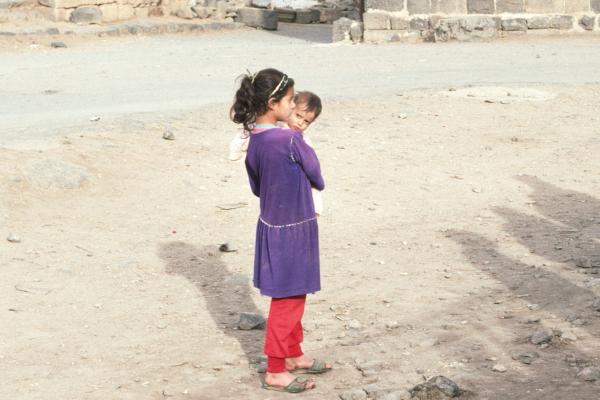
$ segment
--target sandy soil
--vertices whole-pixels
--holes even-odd
[[[317,379],[318,388],[297,398],[333,399],[346,390],[374,383],[381,388],[409,388],[436,374],[446,375],[478,399],[598,399],[600,385],[575,378],[582,367],[600,364],[600,315],[589,306],[600,293],[599,268],[578,268],[578,260],[600,261],[600,178],[599,85],[534,88],[556,96],[538,101],[498,98],[497,90],[473,92],[427,90],[405,91],[393,96],[326,102],[323,115],[311,130],[326,178],[325,214],[320,220],[323,291],[309,297],[305,319],[306,353],[335,361],[335,371]],[[250,286],[257,201],[250,193],[243,164],[226,161],[226,146],[236,127],[227,118],[227,103],[183,113],[133,114],[66,129],[60,139],[0,149],[0,234],[0,321],[0,399],[280,399],[288,396],[262,390],[252,364],[261,354],[262,331],[240,331],[235,328],[240,311],[265,313],[268,302]],[[40,160],[58,160],[82,167],[88,175],[81,187],[67,190],[56,186],[64,177],[43,177],[35,167]],[[543,327],[557,331],[549,346],[534,346],[528,338]],[[539,356],[529,366],[512,357],[534,352]],[[369,361],[377,374],[365,377],[357,368]],[[228,241],[239,251],[221,254],[217,245]],[[165,125],[170,127],[177,140],[162,140]],[[222,210],[218,205],[247,203],[238,209]],[[11,233],[20,237],[20,244],[3,239]],[[499,363],[507,369],[504,373],[491,371]]]

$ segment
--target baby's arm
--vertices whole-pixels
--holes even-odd
[[[245,134],[243,130],[240,130],[234,137],[231,141],[229,147],[229,152],[228,159],[232,161],[236,161],[241,159],[248,148],[249,136]]]

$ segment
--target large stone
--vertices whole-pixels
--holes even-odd
[[[320,22],[322,23],[326,23],[331,24],[335,21],[342,17],[342,12],[340,9],[336,8],[324,8],[320,10]]]
[[[461,391],[458,385],[451,380],[443,376],[437,376],[422,384],[419,384],[410,390],[413,399],[424,400],[443,398],[454,398],[461,395]]]
[[[315,14],[310,10],[296,10],[296,21],[294,22],[301,24],[311,24],[315,22],[318,22],[318,19],[314,20]]]
[[[566,0],[565,3],[565,13],[570,14],[570,13],[574,13],[590,11],[590,0]]]
[[[525,11],[528,13],[564,13],[565,7],[565,0],[525,0]]]
[[[365,0],[365,10],[370,10],[368,9],[376,10],[391,11],[389,12],[402,11],[404,8],[404,0]]]
[[[397,42],[406,43],[414,43],[421,42],[422,40],[418,32],[411,32],[403,30],[365,30],[363,40],[367,43]]]
[[[92,6],[106,4],[114,3],[115,0],[39,0],[40,4],[47,6],[51,8],[74,8],[86,6]]]
[[[350,19],[346,18],[341,18],[333,23],[332,32],[332,42],[350,41],[350,32],[351,26],[354,21]]]
[[[267,30],[277,30],[278,24],[278,12],[271,10],[260,9],[254,8],[241,8],[237,11],[238,15],[238,21],[248,26],[257,28],[261,28]]]
[[[596,381],[600,381],[600,368],[592,367],[588,367],[583,369],[577,374],[577,378],[578,378],[582,380],[592,382]]]
[[[196,18],[196,14],[194,13],[190,7],[185,7],[181,9],[180,9],[175,12],[175,14],[178,18],[187,19],[192,19]]]
[[[595,22],[595,18],[592,16],[585,15],[580,18],[579,23],[579,24],[583,29],[588,30],[593,30],[594,28]]]
[[[431,12],[434,13],[455,14],[460,12],[459,3],[455,0],[431,0]]]
[[[574,20],[572,16],[566,15],[559,15],[561,16],[556,16],[550,17],[550,28],[552,29],[569,30],[574,28]]]
[[[524,18],[512,18],[508,19],[503,19],[501,22],[501,26],[504,31],[527,31],[527,20]]]
[[[532,16],[527,18],[527,23],[528,29],[549,29],[550,27],[550,18],[546,16]]]
[[[36,162],[30,165],[27,170],[27,179],[38,186],[45,188],[72,189],[76,189],[82,187],[90,178],[88,171],[83,167],[62,161],[48,159]]]
[[[496,0],[496,13],[524,13],[524,0]]]
[[[271,5],[271,0],[251,0],[251,5],[252,7],[268,9]]]
[[[600,13],[600,0],[591,0],[591,8],[594,12],[599,13]]]
[[[473,14],[491,14],[495,13],[494,0],[467,0],[467,7],[468,13]]]
[[[192,7],[192,9],[197,16],[198,18],[203,19],[209,18],[212,14],[213,10],[214,9],[203,6],[194,6],[196,7]]]
[[[105,22],[111,22],[118,21],[119,19],[119,6],[116,2],[111,4],[106,4],[99,6],[100,10],[102,14],[102,21]]]
[[[407,7],[409,14],[429,14],[431,11],[431,4],[430,0],[407,0]]]
[[[362,22],[354,21],[351,26],[350,31],[351,40],[357,43],[362,41],[363,39],[364,28]]]
[[[265,319],[261,315],[249,313],[241,312],[238,324],[238,328],[242,330],[265,329]]]
[[[388,13],[382,12],[368,12],[363,15],[363,21],[365,30],[383,30],[390,29],[390,17]]]
[[[102,19],[102,13],[99,7],[95,6],[85,6],[75,9],[71,14],[69,20],[71,22],[79,24],[97,24],[101,23]]]
[[[542,329],[535,332],[531,335],[530,342],[535,345],[538,345],[551,342],[554,336],[553,330],[549,329]]]
[[[136,16],[135,9],[132,5],[126,4],[119,4],[118,11],[118,16],[119,20],[126,20],[134,18]]]
[[[492,39],[496,37],[499,27],[496,18],[490,17],[468,16],[470,17],[462,17],[442,18],[436,23],[434,32],[436,41],[448,41],[452,40],[465,41],[475,41]]]
[[[429,30],[430,28],[430,19],[428,18],[411,18],[409,26],[411,30],[422,31]]]
[[[403,17],[395,15],[391,15],[390,18],[390,25],[392,30],[407,30],[409,27],[409,20]]]

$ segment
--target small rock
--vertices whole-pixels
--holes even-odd
[[[346,325],[346,329],[358,330],[362,329],[362,325],[359,320],[354,319],[350,319],[352,320],[347,321],[345,327]]]
[[[100,121],[100,117],[98,116],[93,116],[88,119],[92,122],[95,122]]]
[[[413,399],[425,400],[434,399],[444,396],[452,398],[457,397],[461,394],[461,390],[457,384],[451,380],[443,376],[437,376],[424,383],[416,386],[410,390],[411,395]]]
[[[264,329],[266,321],[261,315],[249,313],[241,312],[238,324],[238,328],[242,330]]]
[[[67,48],[67,46],[64,42],[58,41],[53,41],[55,42],[51,42],[51,47],[54,48]]]
[[[539,356],[538,354],[534,352],[530,353],[523,353],[516,355],[512,357],[514,360],[517,360],[524,364],[529,365],[536,359],[540,357]]]
[[[400,113],[398,116],[398,118],[403,119],[407,119],[408,115],[407,117],[407,114],[403,113]]]
[[[574,333],[570,331],[566,331],[561,334],[561,339],[571,341],[575,341],[578,339],[576,335]]]
[[[543,329],[538,331],[537,331],[532,335],[530,339],[531,343],[535,345],[539,345],[551,342],[554,335],[552,330],[548,329]]]
[[[366,400],[367,398],[367,394],[364,390],[360,389],[352,389],[344,392],[339,396],[341,400]]]
[[[591,306],[593,310],[598,311],[600,312],[600,297],[598,297],[593,301]]]
[[[578,373],[576,377],[582,380],[591,382],[598,381],[600,380],[600,368],[594,367],[588,367],[583,369]]]
[[[165,130],[165,132],[163,134],[162,138],[166,140],[175,140],[175,137],[173,133],[169,130]]]
[[[404,389],[398,389],[400,390],[395,390],[388,393],[380,397],[377,397],[377,400],[407,400],[411,399],[411,395],[409,391]]]
[[[16,235],[11,233],[7,238],[7,241],[11,243],[20,243],[21,241],[20,237]]]
[[[592,268],[592,264],[590,259],[586,257],[581,257],[577,259],[576,258],[575,264],[577,267],[582,268]]]
[[[237,248],[233,245],[229,243],[224,243],[219,246],[219,251],[224,252],[236,252],[237,250]]]
[[[69,18],[69,21],[78,24],[100,24],[102,21],[102,13],[99,7],[95,6],[82,6],[84,7],[79,7],[72,12]]]
[[[497,372],[503,373],[507,371],[507,369],[504,365],[500,364],[497,364],[492,367],[492,371]]]

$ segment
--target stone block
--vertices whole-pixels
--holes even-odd
[[[392,30],[407,30],[409,27],[409,20],[403,17],[402,17],[394,15],[390,16],[390,26]]]
[[[390,29],[390,17],[388,13],[382,12],[368,12],[363,15],[364,30],[383,30]]]
[[[523,13],[525,9],[524,6],[524,0],[496,0],[496,13]]]
[[[600,13],[600,0],[591,0],[591,10],[597,13]]]
[[[106,4],[113,3],[116,1],[114,0],[41,0],[40,4],[53,8],[75,8],[83,6],[90,6]]]
[[[364,28],[363,27],[363,23],[355,21],[354,21],[351,26],[350,31],[351,40],[356,43],[361,42],[363,39]]]
[[[489,40],[497,37],[499,26],[497,18],[492,17],[472,16],[464,17],[442,18],[436,23],[434,32],[436,41],[448,41],[452,40],[465,41],[474,41]]]
[[[431,11],[431,4],[430,0],[407,0],[407,9],[409,13],[409,14],[413,15],[414,14],[429,14]]]
[[[238,10],[238,21],[248,26],[257,28],[261,28],[267,30],[277,30],[278,24],[278,12],[271,10],[260,9],[254,8],[249,8],[245,7]]]
[[[590,11],[590,0],[566,0],[565,3],[565,13],[569,14],[572,13],[585,12]]]
[[[411,18],[409,26],[411,30],[419,31],[423,31],[431,29],[430,28],[430,19],[428,18]]]
[[[528,29],[533,29],[531,30],[540,29],[549,29],[550,27],[550,17],[544,16],[532,16],[527,18],[527,23]]]
[[[291,9],[284,9],[276,8],[275,11],[277,11],[278,15],[278,21],[281,22],[289,22],[287,23],[295,22],[296,16],[296,11]]]
[[[585,15],[580,18],[579,23],[579,24],[583,29],[588,30],[592,30],[594,29],[595,19],[593,16]]]
[[[564,13],[565,7],[565,0],[525,0],[525,12],[530,13]]]
[[[71,14],[69,20],[71,22],[79,24],[100,24],[102,21],[102,12],[98,6],[83,6],[75,9]]]
[[[203,6],[194,6],[196,7],[192,7],[192,9],[197,16],[198,18],[203,19],[209,18],[212,14],[213,10],[214,9]]]
[[[320,10],[320,22],[323,23],[331,24],[335,21],[342,17],[342,12],[340,9],[334,8],[324,8]]]
[[[467,0],[467,10],[469,14],[491,14],[495,13],[495,9],[494,0]]]
[[[320,22],[320,17],[321,11],[318,9],[311,9],[312,16],[312,20],[317,23]]]
[[[107,4],[99,6],[100,10],[102,14],[102,22],[111,22],[118,21],[119,19],[119,5],[115,3],[111,3],[113,4]]]
[[[135,19],[136,18],[138,18],[143,19],[148,18],[150,9],[147,7],[136,7],[138,8],[134,8]]]
[[[271,5],[271,0],[251,0],[250,4],[251,4],[252,7],[268,9]]]
[[[459,7],[459,0],[431,0],[431,13],[435,13],[454,14],[462,12]]]
[[[216,18],[221,19],[225,19],[227,15],[228,9],[228,5],[226,1],[222,0],[221,0],[217,2],[217,3],[215,15]]]
[[[50,15],[49,16],[52,21],[57,22],[64,22],[69,21],[70,16],[74,9],[54,8],[53,7],[50,11]]]
[[[314,13],[310,10],[297,10],[296,13],[296,21],[294,22],[301,24],[310,24],[319,21],[314,19]]]
[[[573,16],[567,15],[561,15],[559,16],[554,16],[550,17],[550,28],[553,29],[565,30],[569,30],[574,28],[574,21]]]
[[[119,20],[127,20],[135,18],[136,14],[135,13],[135,9],[132,5],[128,4],[119,4],[118,13]]]
[[[524,18],[509,18],[505,19],[502,19],[501,24],[502,30],[507,31],[527,31],[527,20]]]
[[[365,11],[370,9],[375,10],[379,10],[392,12],[404,10],[404,0],[365,0]]]
[[[186,19],[191,20],[189,19],[193,19],[197,16],[196,15],[192,10],[190,7],[185,7],[181,9],[180,9],[175,12],[175,16],[179,18]]]
[[[351,37],[350,36],[350,32],[351,26],[354,21],[350,19],[346,18],[341,18],[333,23],[332,30],[332,42],[350,41]]]

